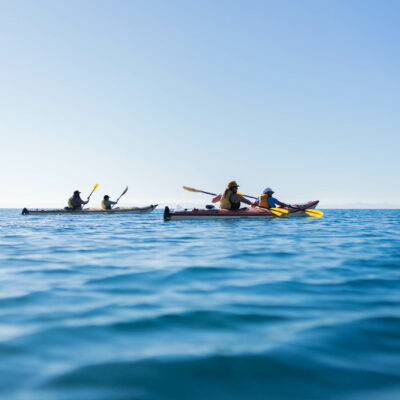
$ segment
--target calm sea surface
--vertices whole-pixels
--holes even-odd
[[[162,221],[161,209],[149,215],[51,216],[20,216],[20,210],[0,210],[0,399],[66,400],[165,399],[369,399],[400,399],[400,210],[326,210],[323,219],[226,220],[222,221]]]

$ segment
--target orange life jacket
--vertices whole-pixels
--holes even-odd
[[[261,194],[259,198],[259,204],[261,207],[265,207],[269,209],[270,207],[268,203],[268,198],[271,197],[267,194]]]

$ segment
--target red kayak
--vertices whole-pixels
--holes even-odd
[[[210,210],[206,209],[196,209],[181,211],[177,211],[171,212],[169,207],[165,207],[164,214],[164,220],[178,220],[191,219],[195,220],[204,219],[221,219],[244,218],[274,218],[278,216],[269,210],[255,207],[248,208],[244,208],[237,210],[215,209]],[[306,217],[307,215],[303,210],[310,209],[314,209],[320,201],[311,201],[305,204],[293,205],[287,208],[289,212],[288,216],[301,217]]]

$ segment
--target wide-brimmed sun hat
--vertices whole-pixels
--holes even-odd
[[[229,189],[236,187],[240,187],[239,186],[236,182],[237,181],[230,181],[227,186]]]

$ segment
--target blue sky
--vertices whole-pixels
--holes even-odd
[[[398,21],[400,2],[396,1],[152,1],[0,1],[0,180],[3,195],[0,206],[63,206],[74,189],[80,189],[86,196],[95,182],[100,184],[91,205],[98,205],[104,193],[116,198],[127,184],[131,188],[124,199],[126,204],[183,201],[208,201],[207,196],[183,192],[182,184],[219,193],[230,179],[237,179],[244,193],[256,195],[266,186],[272,186],[281,200],[289,202],[321,199],[321,206],[348,203],[400,203],[400,163],[398,155],[400,144],[400,28]]]

